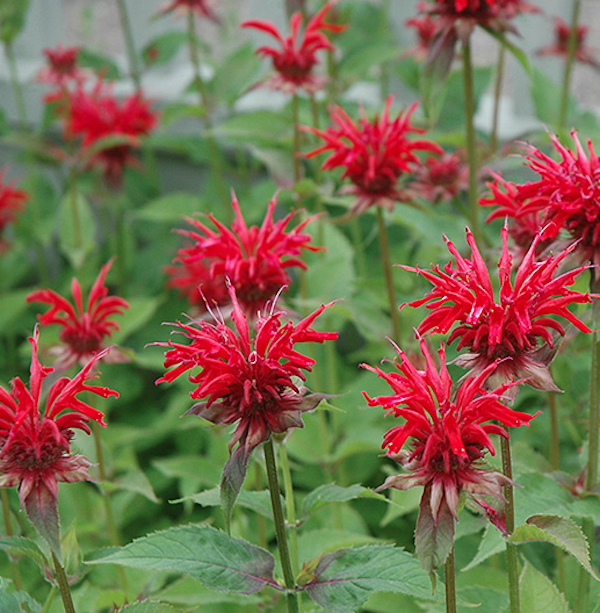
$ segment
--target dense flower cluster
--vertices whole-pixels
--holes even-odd
[[[170,276],[169,286],[175,287],[192,299],[192,303],[198,304],[201,297],[209,304],[216,303],[221,305],[228,302],[229,295],[225,288],[225,279],[229,279],[237,294],[237,299],[246,313],[252,315],[264,307],[266,302],[273,299],[278,290],[291,282],[287,269],[296,267],[305,269],[307,265],[298,257],[303,250],[318,251],[318,247],[310,245],[311,236],[302,232],[305,227],[313,218],[308,218],[286,233],[287,228],[293,217],[293,212],[277,222],[272,219],[277,203],[276,195],[270,202],[262,225],[247,227],[234,193],[232,201],[235,217],[230,229],[218,221],[211,213],[208,217],[217,230],[210,228],[199,220],[188,218],[188,222],[193,226],[193,230],[179,230],[180,234],[191,240],[191,245],[179,250],[172,266],[166,269]]]
[[[571,28],[565,21],[558,17],[554,17],[555,29],[555,39],[553,43],[537,51],[537,55],[554,55],[564,58],[568,58],[569,43]],[[589,27],[582,25],[578,25],[575,32],[575,36],[574,59],[579,62],[587,64],[596,67],[600,67],[600,64],[596,58],[597,50],[591,48],[586,45],[585,40],[589,31]]]
[[[491,391],[484,390],[484,383],[498,365],[497,359],[475,376],[465,378],[453,393],[453,383],[447,369],[444,346],[438,352],[440,363],[439,371],[423,339],[420,345],[425,364],[424,370],[417,369],[405,353],[398,349],[400,360],[396,371],[388,373],[377,367],[362,365],[385,380],[393,391],[393,395],[372,397],[364,393],[369,406],[381,406],[391,415],[404,419],[404,424],[394,427],[385,434],[382,447],[387,449],[390,456],[401,463],[408,473],[389,477],[380,489],[391,487],[404,490],[414,486],[424,486],[421,514],[429,515],[436,526],[441,522],[456,519],[460,493],[468,493],[479,508],[502,530],[506,529],[503,512],[485,502],[485,496],[503,501],[502,486],[509,485],[510,481],[499,473],[486,469],[481,462],[486,452],[496,453],[490,438],[491,434],[509,437],[505,429],[528,424],[533,416],[510,409],[503,404],[505,391],[519,383],[512,381]],[[408,442],[409,450],[403,449]]]
[[[290,23],[290,35],[284,37],[273,23],[261,20],[251,20],[243,23],[242,27],[254,28],[268,34],[277,40],[281,48],[266,45],[259,48],[256,53],[262,56],[271,58],[275,72],[267,82],[269,87],[290,93],[294,93],[300,88],[308,92],[314,92],[321,89],[326,79],[324,77],[313,74],[313,70],[318,63],[317,52],[324,50],[332,51],[334,47],[324,33],[325,31],[336,33],[343,31],[345,26],[328,23],[324,20],[335,2],[329,0],[306,24],[302,34],[300,33],[303,19],[301,11],[293,14]]]
[[[85,81],[88,76],[88,72],[78,65],[78,57],[80,50],[78,47],[64,47],[60,44],[54,49],[46,48],[43,52],[47,59],[48,64],[42,68],[36,77],[38,81],[58,89],[51,93],[45,96],[44,101],[49,102],[56,101],[62,99],[65,90],[72,86],[79,86]]]
[[[105,285],[105,278],[112,265],[112,261],[102,267],[90,291],[85,309],[81,288],[77,279],[73,278],[71,285],[73,303],[50,289],[38,290],[28,295],[27,302],[41,302],[52,306],[45,314],[39,316],[40,325],[45,326],[55,324],[61,327],[60,338],[62,345],[54,349],[58,356],[55,367],[60,373],[78,363],[84,366],[102,349],[104,340],[120,327],[111,317],[120,314],[128,308],[128,303],[120,297],[108,295],[108,289]],[[123,358],[119,352],[113,350],[112,361]]]
[[[435,204],[441,201],[450,201],[457,197],[460,192],[468,190],[468,166],[460,152],[444,153],[441,157],[431,156],[415,168],[414,179],[409,183],[408,192],[416,197],[421,198]]]
[[[247,458],[253,448],[268,438],[272,432],[281,433],[293,427],[303,427],[301,412],[314,409],[323,397],[317,394],[306,394],[306,389],[297,381],[306,379],[303,371],[310,371],[316,361],[296,351],[294,344],[303,342],[320,343],[337,338],[337,333],[315,331],[312,326],[317,317],[332,304],[322,306],[295,325],[290,321],[282,324],[283,313],[276,310],[275,299],[257,318],[252,331],[247,317],[237,300],[234,287],[228,286],[233,309],[231,318],[235,329],[228,328],[219,312],[214,323],[199,321],[177,324],[177,331],[191,341],[189,345],[172,342],[157,344],[170,347],[165,355],[165,367],[169,369],[157,382],[171,382],[184,373],[200,368],[200,372],[189,372],[189,379],[196,387],[190,394],[193,399],[206,399],[192,407],[188,413],[198,415],[215,424],[238,424],[229,444],[230,450],[239,443],[238,451]]]
[[[0,487],[18,487],[21,502],[38,530],[55,512],[59,482],[74,482],[89,479],[88,468],[91,464],[83,455],[70,455],[70,444],[76,428],[90,434],[89,422],[93,420],[104,426],[102,413],[77,397],[80,393],[95,394],[104,398],[118,396],[117,392],[104,387],[90,386],[86,382],[94,376],[97,361],[105,355],[108,349],[96,354],[74,378],[63,377],[55,381],[50,388],[42,393],[43,382],[53,370],[40,364],[37,353],[39,336],[37,327],[29,340],[32,347],[31,371],[29,390],[18,376],[12,380],[10,392],[0,386]],[[49,535],[56,537],[59,528],[56,524],[54,534]],[[41,530],[49,530],[46,524]]]
[[[539,389],[556,390],[548,366],[556,349],[554,335],[565,335],[564,327],[552,316],[564,318],[581,331],[590,332],[589,328],[567,309],[570,304],[592,302],[592,295],[568,289],[586,266],[556,276],[558,268],[576,245],[541,261],[534,260],[539,234],[516,271],[514,281],[511,281],[512,259],[508,249],[508,231],[505,225],[502,232],[503,247],[498,266],[500,290],[498,301],[495,296],[488,268],[481,255],[471,232],[467,229],[467,239],[472,255],[470,260],[462,257],[452,242],[446,238],[447,245],[456,262],[447,264],[443,270],[437,265],[430,270],[408,267],[403,268],[420,274],[433,284],[433,288],[424,298],[408,303],[413,308],[426,304],[431,312],[418,327],[419,333],[433,332],[446,334],[454,327],[448,342],[458,341],[458,349],[468,349],[469,353],[459,356],[456,362],[476,375],[485,371],[491,363],[501,360],[491,376],[490,386],[495,387],[516,377],[525,379],[532,386]]]
[[[394,120],[390,120],[390,109],[394,98],[390,96],[387,100],[381,117],[375,116],[373,121],[369,121],[364,110],[357,125],[341,107],[333,106],[330,112],[334,125],[322,130],[311,128],[306,129],[324,140],[325,144],[307,154],[309,158],[327,152],[332,152],[321,167],[326,171],[339,167],[345,168],[342,178],[349,178],[353,185],[346,192],[356,195],[357,200],[352,210],[357,214],[374,205],[392,208],[395,203],[407,197],[397,184],[401,176],[411,172],[419,162],[416,151],[427,151],[441,155],[443,151],[439,146],[429,140],[409,140],[409,134],[423,134],[424,130],[419,129],[410,124],[411,116],[418,105],[414,104],[404,113],[399,113]]]
[[[139,91],[120,102],[114,95],[109,84],[99,80],[91,92],[80,87],[69,93],[68,102],[64,110],[65,116],[64,132],[66,140],[81,137],[81,150],[80,155],[87,165],[100,168],[107,182],[114,185],[120,184],[124,166],[137,162],[132,152],[139,144],[139,137],[146,135],[154,128],[157,122],[157,114],[150,109],[150,102],[144,99]],[[101,146],[103,139],[119,141],[117,143],[107,142],[105,146]]]

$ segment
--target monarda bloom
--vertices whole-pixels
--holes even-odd
[[[510,190],[504,182],[500,196],[495,192],[482,203],[489,205],[497,205],[501,208],[491,214],[488,220],[504,215],[508,215],[518,220],[524,216],[539,216],[545,239],[556,239],[565,234],[577,242],[575,249],[582,261],[589,261],[596,266],[594,270],[595,278],[599,279],[600,246],[600,157],[595,154],[591,141],[587,142],[588,154],[580,142],[575,132],[571,132],[576,146],[574,152],[562,145],[556,136],[550,134],[550,140],[561,158],[558,162],[531,145],[527,145],[527,153],[524,157],[529,168],[539,175],[539,180],[517,185],[511,184]],[[506,197],[513,201],[512,205],[507,204]]]
[[[60,44],[54,49],[46,48],[43,52],[47,59],[47,64],[37,75],[36,80],[56,88],[58,91],[52,92],[44,97],[45,102],[54,102],[63,100],[65,94],[65,90],[72,86],[81,86],[91,72],[82,68],[77,63],[79,51],[79,47],[64,47]]]
[[[91,360],[95,354],[103,350],[105,339],[120,327],[111,317],[119,315],[128,308],[128,303],[120,297],[108,295],[108,289],[105,285],[105,278],[112,265],[111,261],[102,267],[100,272],[90,291],[85,308],[81,287],[77,279],[73,278],[71,285],[73,303],[50,289],[36,290],[27,296],[27,302],[41,302],[52,306],[45,314],[39,316],[40,325],[45,326],[55,324],[61,327],[59,337],[62,344],[52,350],[58,356],[54,367],[61,373],[77,363],[83,366]],[[115,349],[110,361],[123,361],[125,357]]]
[[[230,229],[221,223],[211,214],[208,218],[216,228],[215,230],[196,219],[187,218],[188,223],[193,226],[193,230],[178,230],[181,234],[191,241],[190,246],[179,250],[172,266],[167,270],[171,277],[169,285],[189,295],[202,292],[208,304],[229,302],[229,294],[223,295],[225,279],[229,279],[236,292],[237,299],[246,313],[252,316],[264,307],[267,301],[271,301],[282,286],[288,286],[291,280],[287,271],[294,267],[306,269],[306,265],[298,256],[304,251],[319,251],[318,247],[310,245],[311,236],[302,232],[305,227],[313,218],[307,219],[288,232],[287,228],[293,218],[294,212],[275,222],[273,216],[277,202],[276,195],[269,203],[267,212],[261,226],[247,226],[234,193],[231,199],[235,217]]]
[[[562,18],[554,17],[555,29],[555,40],[552,44],[536,51],[538,55],[552,55],[561,57],[566,59],[568,57],[569,43],[571,28]],[[575,42],[574,59],[579,62],[599,68],[600,64],[594,56],[597,54],[597,50],[592,49],[584,43],[589,31],[589,27],[582,25],[578,25],[575,34]]]
[[[508,438],[507,428],[519,427],[532,419],[531,415],[510,409],[503,404],[504,393],[519,382],[512,381],[492,391],[484,391],[484,383],[499,363],[495,360],[476,376],[464,378],[455,389],[446,366],[445,347],[438,351],[440,363],[439,371],[423,340],[420,344],[425,364],[424,370],[417,369],[404,352],[397,348],[400,360],[395,371],[388,373],[377,367],[363,366],[385,380],[392,387],[392,395],[371,398],[364,392],[369,406],[382,406],[388,414],[404,420],[404,424],[393,427],[386,433],[382,446],[390,457],[399,462],[407,472],[387,478],[381,489],[392,487],[402,491],[418,485],[424,487],[415,536],[417,555],[428,572],[442,566],[453,544],[455,523],[461,492],[467,494],[471,504],[481,511],[502,531],[506,532],[502,487],[512,484],[504,475],[487,469],[482,461],[486,453],[496,454],[489,436],[494,434]],[[434,548],[434,556],[426,554]]]
[[[148,134],[157,124],[157,114],[150,109],[150,102],[143,99],[140,91],[120,101],[113,95],[110,87],[100,80],[91,92],[79,88],[69,93],[68,102],[65,106],[65,139],[70,140],[81,137],[81,147],[79,156],[87,166],[100,168],[108,184],[115,186],[120,185],[125,165],[138,163],[132,152],[138,147],[140,137]],[[105,147],[98,148],[102,140],[108,137],[123,141],[116,144],[109,144]]]
[[[461,366],[470,369],[468,374],[477,376],[483,372],[489,372],[488,388],[497,387],[516,378],[523,379],[534,388],[546,390],[558,390],[551,377],[549,366],[556,350],[555,337],[566,334],[564,328],[554,317],[562,317],[584,333],[592,331],[567,308],[571,304],[592,302],[592,295],[568,289],[586,266],[556,276],[563,261],[576,246],[572,246],[555,255],[536,262],[535,255],[539,235],[534,241],[511,280],[512,260],[508,247],[508,231],[505,225],[502,231],[503,247],[498,265],[499,297],[495,296],[488,268],[479,251],[471,233],[467,228],[467,240],[472,252],[471,260],[462,257],[452,242],[445,238],[449,250],[455,261],[447,264],[443,270],[437,265],[428,270],[403,266],[404,269],[418,273],[432,283],[433,289],[423,298],[407,304],[413,308],[426,304],[430,313],[417,328],[420,335],[429,332],[446,334],[453,328],[448,343],[458,340],[457,348],[468,350],[455,361]],[[500,361],[492,373],[487,370],[489,365]]]
[[[29,338],[32,348],[29,390],[18,376],[12,380],[10,392],[0,386],[0,487],[18,487],[20,500],[35,527],[48,541],[55,551],[59,550],[57,499],[58,495],[58,482],[75,482],[90,479],[88,468],[91,463],[82,455],[71,455],[70,444],[76,428],[90,434],[89,423],[93,420],[104,426],[103,414],[88,404],[92,393],[104,398],[111,396],[118,397],[118,393],[107,388],[88,385],[87,381],[95,376],[96,362],[107,353],[108,348],[95,355],[74,378],[62,377],[42,392],[43,381],[54,369],[40,365],[37,353],[39,334],[37,325],[33,337]],[[85,402],[77,397],[85,393]]]
[[[453,153],[444,153],[441,157],[433,156],[428,157],[423,163],[416,167],[413,180],[408,185],[407,192],[414,196],[435,204],[454,200],[461,192],[465,192],[468,188],[468,166],[459,152]]]
[[[328,39],[324,32],[340,32],[344,30],[345,26],[326,23],[325,19],[335,2],[331,1],[325,4],[306,24],[301,35],[302,22],[303,18],[301,12],[297,12],[291,17],[290,26],[290,35],[283,37],[275,25],[269,22],[260,20],[251,20],[243,23],[242,27],[254,28],[268,34],[277,40],[281,48],[264,45],[255,52],[265,58],[270,57],[276,72],[267,80],[266,85],[274,89],[278,89],[288,93],[294,93],[300,88],[312,94],[322,88],[326,80],[323,76],[314,75],[313,70],[318,63],[317,52],[321,50],[333,51],[334,47]]]
[[[282,323],[283,314],[277,310],[275,301],[250,322],[237,300],[234,287],[228,286],[233,310],[232,315],[233,329],[227,326],[219,312],[212,323],[203,321],[176,324],[176,331],[191,341],[187,345],[171,341],[157,344],[169,347],[165,355],[165,367],[169,369],[156,383],[171,382],[185,373],[196,387],[190,394],[193,399],[201,400],[188,411],[216,424],[237,424],[229,445],[230,453],[238,445],[235,455],[241,457],[244,465],[253,449],[274,433],[281,433],[293,427],[303,427],[301,413],[315,408],[323,397],[317,394],[308,394],[300,382],[306,379],[303,371],[310,371],[316,361],[300,353],[293,347],[297,343],[320,343],[337,338],[337,333],[315,331],[312,326],[317,317],[330,305],[322,306],[297,324],[290,322]]]
[[[415,17],[406,21],[404,25],[415,29],[417,34],[417,44],[403,52],[402,56],[411,56],[418,61],[422,61],[426,59],[433,41],[438,33],[440,25],[439,20],[427,14],[421,17]],[[428,4],[422,1],[419,5],[419,11],[424,11]]]
[[[0,253],[6,245],[1,238],[1,236],[6,226],[13,221],[23,208],[28,197],[25,191],[17,189],[10,183],[4,181],[6,169],[3,169],[0,173]]]
[[[210,0],[171,0],[161,7],[160,7],[159,12],[165,14],[171,12],[186,14],[184,13],[194,12],[201,17],[206,18],[218,23],[219,19],[214,12]]]
[[[341,107],[333,106],[330,111],[333,125],[324,130],[305,128],[310,132],[324,140],[325,144],[305,156],[309,158],[327,152],[331,153],[322,166],[323,170],[331,170],[338,167],[345,168],[341,179],[350,179],[352,186],[342,191],[356,195],[357,199],[351,211],[357,214],[374,205],[387,207],[391,210],[396,202],[407,199],[407,195],[400,188],[398,184],[401,177],[412,172],[420,161],[415,151],[426,151],[440,155],[444,152],[439,146],[428,140],[410,140],[409,134],[423,134],[424,130],[411,126],[410,119],[417,105],[413,104],[405,113],[399,113],[394,120],[390,119],[390,109],[393,99],[390,95],[387,100],[381,117],[377,116],[371,122],[363,109],[357,125]]]

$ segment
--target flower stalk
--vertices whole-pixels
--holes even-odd
[[[577,44],[577,27],[579,22],[581,6],[581,0],[573,0],[569,35],[567,47],[567,57],[565,62],[562,85],[558,122],[558,128],[560,132],[566,127],[571,80],[575,59],[575,55]]]
[[[137,90],[141,90],[141,76],[139,63],[137,54],[136,53],[131,24],[124,0],[116,0],[122,30],[125,42],[129,67],[130,76]]]
[[[507,543],[506,547],[510,609],[510,613],[520,613],[519,576],[517,546],[511,543]],[[503,488],[504,496],[506,500],[506,531],[509,535],[513,533],[515,527],[513,486],[510,485]],[[501,437],[501,449],[503,473],[508,479],[512,481],[512,462],[509,438]]]
[[[290,553],[292,569],[294,576],[298,573],[298,563],[297,528],[296,524],[297,520],[293,486],[292,478],[287,451],[285,444],[285,439],[280,444],[280,463],[282,472],[286,506],[286,520],[289,531],[288,533],[289,537]]]
[[[25,100],[22,87],[18,75],[15,56],[13,47],[11,43],[5,43],[4,47],[10,75],[11,85],[13,90],[19,122],[23,131],[28,130],[28,123]]]
[[[457,613],[456,596],[455,573],[454,551],[454,547],[448,556],[445,565],[445,582],[446,604],[446,613]]]
[[[301,153],[300,148],[300,136],[299,113],[299,98],[296,92],[292,97],[292,111],[293,133],[293,156],[294,178],[294,182],[297,184],[301,177],[301,162],[300,157]]]
[[[52,553],[52,557],[55,570],[55,575],[64,605],[65,613],[75,613],[75,610],[70,589],[65,572],[62,566],[53,551]]]
[[[7,537],[12,537],[14,533],[12,525],[11,512],[10,503],[7,490],[3,488],[0,491],[0,495],[2,504],[2,508],[5,527],[5,532]],[[12,568],[13,582],[17,591],[22,591],[22,581],[18,565],[16,561],[11,564]]]
[[[278,548],[284,577],[284,581],[287,592],[288,613],[299,613],[299,607],[298,598],[289,550],[288,546],[280,495],[280,490],[278,481],[276,463],[272,438],[268,438],[263,445],[269,489],[270,493]]]
[[[504,45],[500,44],[498,51],[498,57],[497,61],[494,88],[493,110],[492,123],[490,135],[490,148],[493,154],[497,151],[498,145],[498,136],[499,114],[501,96],[505,65],[506,51]]]
[[[386,284],[392,324],[392,333],[394,341],[399,344],[401,341],[401,332],[398,308],[396,303],[392,272],[392,268],[389,244],[382,207],[377,207],[377,216],[381,254]]]

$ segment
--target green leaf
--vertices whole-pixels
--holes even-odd
[[[121,77],[121,73],[116,63],[108,56],[91,50],[86,48],[80,48],[78,55],[78,64],[84,67],[90,68],[95,72],[103,75],[104,78],[108,80],[117,80]]]
[[[462,569],[463,572],[470,570],[478,565],[490,557],[505,550],[506,549],[506,545],[499,530],[490,523],[488,523],[484,531],[483,536],[479,543],[478,549],[476,554],[469,564]]]
[[[237,505],[254,511],[260,515],[268,518],[272,518],[272,511],[270,495],[268,490],[260,491],[250,491],[242,489],[239,494],[236,503]],[[197,494],[173,501],[174,502],[182,502],[186,500],[191,500],[197,504],[207,507],[221,506],[220,492],[220,488],[214,488]]]
[[[519,580],[520,586],[520,597],[521,613],[571,613],[568,607],[564,597],[555,585],[543,574],[538,571],[532,566],[526,563]]]
[[[22,609],[20,604],[14,593],[8,593],[3,586],[0,586],[0,610],[3,613],[23,613],[24,609]]]
[[[271,146],[280,143],[282,136],[290,133],[290,127],[288,119],[283,113],[265,110],[260,110],[235,115],[226,119],[214,128],[215,135],[223,138],[227,141],[244,145],[250,142],[259,147],[263,145]]]
[[[135,214],[137,218],[153,222],[170,223],[176,223],[181,224],[183,217],[192,215],[203,210],[202,200],[195,194],[180,192],[175,192],[155,199],[146,204],[143,208],[139,209]]]
[[[161,122],[162,126],[166,127],[176,121],[181,119],[192,118],[200,119],[206,116],[206,109],[198,104],[192,104],[180,102],[173,102],[161,108]]]
[[[3,0],[0,3],[0,39],[9,46],[21,32],[25,26],[26,16],[29,9],[30,0]]]
[[[342,487],[333,483],[329,483],[318,487],[310,492],[303,501],[302,508],[302,516],[306,518],[311,513],[328,504],[336,502],[346,502],[360,496],[367,488],[357,484],[346,487]]]
[[[36,563],[44,576],[51,565],[46,556],[36,543],[31,539],[24,537],[4,537],[0,539],[0,549],[4,550],[9,556],[25,555]]]
[[[31,289],[26,289],[24,290],[16,290],[0,295],[0,321],[3,328],[5,330],[10,327],[12,323],[20,317],[28,308],[28,304],[26,301],[27,294],[31,293]]]
[[[75,269],[80,269],[87,255],[94,249],[95,220],[88,201],[78,192],[74,197],[70,193],[65,196],[60,205],[59,222],[59,241],[61,250],[69,259]]]
[[[445,501],[442,501],[440,510],[438,514],[437,523],[433,517],[430,504],[431,486],[427,485],[420,503],[420,510],[415,533],[415,544],[416,554],[424,569],[431,574],[443,566],[454,544],[455,521]]]
[[[186,156],[191,161],[197,163],[206,164],[210,162],[210,158],[209,147],[205,139],[194,134],[166,134],[154,133],[145,139],[145,144],[153,149]]]
[[[236,449],[225,464],[220,484],[220,499],[228,534],[230,533],[231,521],[236,500],[239,494],[247,472],[249,457],[244,447],[240,445]]]
[[[89,561],[88,564],[105,564],[109,563],[142,569],[162,571],[174,571],[188,574],[201,580],[206,586],[216,590],[251,594],[260,590],[266,585],[281,589],[273,578],[274,558],[269,552],[240,539],[232,539],[223,532],[208,526],[188,525],[154,533],[136,540],[130,544],[102,558]]]
[[[363,76],[373,67],[379,67],[384,63],[398,58],[399,54],[399,49],[397,45],[389,42],[375,42],[375,44],[372,39],[367,41],[365,45],[347,54],[345,54],[339,65],[339,74],[342,79],[353,82],[358,80]]]
[[[229,54],[220,65],[216,67],[215,76],[209,84],[214,99],[218,102],[228,105],[234,104],[247,88],[254,83],[262,62],[254,52],[254,46],[250,43],[246,43]]]
[[[510,542],[518,544],[538,541],[547,542],[559,547],[576,558],[579,562],[596,580],[600,581],[600,577],[595,573],[590,563],[589,546],[586,538],[580,528],[570,519],[552,515],[534,515],[527,520],[526,524],[517,527],[513,533],[508,539]]]
[[[139,469],[133,469],[121,476],[116,481],[102,483],[102,487],[108,491],[123,490],[139,494],[148,500],[154,503],[158,503],[159,501],[155,494],[151,484],[144,472]]]
[[[123,343],[126,338],[146,325],[162,302],[163,298],[159,296],[150,298],[146,297],[133,297],[128,299],[129,307],[117,320],[120,329],[114,333],[111,338],[112,342],[118,345]]]
[[[126,605],[124,607],[117,609],[116,613],[176,613],[181,610],[168,604],[150,601],[146,601],[142,602],[139,602]]]
[[[388,545],[368,545],[351,549],[342,549],[322,557],[316,568],[314,580],[305,586],[306,591],[315,602],[327,610],[336,613],[350,613],[357,610],[370,594],[377,591],[398,592],[408,594],[414,597],[427,599],[432,597],[428,579],[415,558],[401,549]]]
[[[561,88],[557,85],[542,72],[538,68],[533,68],[531,75],[531,94],[534,104],[537,118],[544,123],[550,125],[556,125],[558,121],[558,117],[560,110],[562,93]],[[569,114],[572,115],[575,109],[574,99],[569,96]]]
[[[170,31],[151,39],[142,51],[142,58],[147,66],[161,66],[173,60],[179,51],[188,41],[188,37],[186,32],[178,31]]]
[[[532,68],[527,55],[524,51],[509,41],[506,37],[505,33],[500,32],[491,28],[485,27],[483,28],[512,54],[521,65],[527,74],[531,76]]]

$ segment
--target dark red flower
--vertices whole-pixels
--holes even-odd
[[[330,111],[331,118],[335,125],[329,127],[325,130],[310,128],[305,129],[326,141],[324,145],[306,155],[310,158],[325,152],[332,152],[322,166],[323,170],[330,170],[339,167],[345,168],[342,178],[349,178],[353,186],[344,191],[357,195],[357,200],[351,211],[359,213],[374,205],[385,206],[392,209],[395,203],[406,198],[406,194],[399,188],[398,183],[401,176],[412,172],[419,162],[416,151],[427,151],[441,155],[443,151],[439,146],[429,140],[411,140],[407,137],[412,133],[421,134],[426,132],[411,125],[410,119],[417,106],[416,102],[404,113],[399,113],[394,120],[390,120],[390,109],[393,99],[391,95],[387,100],[381,117],[375,116],[371,123],[363,109],[358,125],[351,119],[341,107],[333,106]]]
[[[575,145],[575,153],[564,147],[555,135],[550,135],[551,141],[562,160],[557,161],[531,145],[527,145],[527,153],[524,157],[528,166],[539,175],[539,180],[517,185],[503,182],[504,191],[494,190],[492,196],[482,202],[488,205],[499,205],[500,209],[492,213],[487,220],[506,215],[511,216],[520,223],[523,217],[532,216],[539,218],[546,239],[556,239],[563,231],[577,242],[576,251],[584,261],[590,261],[595,265],[600,264],[600,157],[595,154],[592,143],[588,140],[589,158],[576,133],[572,132]],[[596,266],[595,273],[597,279],[599,274]]]
[[[233,309],[232,318],[235,329],[228,328],[219,312],[214,324],[204,321],[192,321],[188,324],[177,323],[177,332],[191,340],[189,346],[173,342],[157,344],[169,347],[165,355],[165,367],[169,369],[156,383],[170,382],[189,371],[188,378],[196,387],[190,394],[193,399],[206,399],[192,406],[188,414],[196,414],[215,424],[238,424],[229,444],[230,452],[237,442],[246,459],[254,447],[268,439],[271,433],[281,433],[293,427],[303,427],[301,412],[314,409],[323,397],[317,394],[306,395],[306,390],[297,380],[306,380],[303,371],[310,371],[316,361],[298,352],[293,345],[304,342],[317,343],[337,339],[337,333],[318,332],[311,327],[316,318],[333,303],[321,307],[297,324],[280,322],[284,313],[276,311],[275,301],[255,318],[255,329],[251,331],[248,319],[237,300],[234,287],[228,286]]]
[[[0,171],[0,234],[4,231],[5,227],[14,220],[16,216],[23,208],[28,197],[24,191],[17,189],[10,183],[4,183],[6,168]],[[0,239],[0,251],[4,244]]]
[[[328,13],[336,2],[330,0],[308,21],[302,34],[300,34],[303,18],[301,12],[297,12],[292,15],[290,23],[290,35],[283,37],[275,25],[269,22],[260,20],[252,20],[244,22],[241,26],[258,29],[274,37],[281,44],[281,48],[264,45],[255,52],[263,57],[271,57],[276,73],[266,82],[269,87],[291,93],[295,93],[300,88],[312,93],[322,88],[326,79],[321,76],[313,75],[313,69],[318,63],[316,53],[321,50],[333,51],[334,47],[323,32],[340,32],[344,30],[345,26],[328,23],[324,21]]]
[[[231,202],[236,216],[230,229],[223,225],[211,213],[208,218],[216,228],[216,231],[196,219],[186,219],[195,229],[178,231],[192,241],[190,246],[179,250],[172,267],[168,271],[172,276],[170,284],[191,295],[200,288],[210,306],[213,300],[220,304],[229,297],[224,294],[222,284],[227,277],[235,289],[239,302],[247,313],[251,315],[262,309],[267,301],[272,300],[280,287],[289,285],[290,279],[287,270],[296,267],[306,269],[304,262],[297,257],[303,250],[317,251],[321,248],[310,245],[311,235],[301,233],[305,227],[313,218],[307,219],[286,233],[287,227],[294,216],[293,212],[277,222],[273,222],[273,215],[277,202],[277,195],[270,201],[265,218],[261,226],[247,226],[234,193]]]
[[[95,376],[96,362],[106,354],[107,349],[95,355],[79,373],[72,378],[62,377],[42,393],[43,381],[54,369],[40,365],[37,353],[39,333],[37,325],[30,340],[32,348],[31,372],[29,390],[18,376],[12,380],[10,393],[0,386],[0,487],[18,487],[20,499],[33,523],[54,546],[58,543],[58,519],[55,526],[51,518],[56,514],[56,504],[58,492],[58,482],[74,482],[90,479],[88,468],[91,464],[83,455],[70,455],[70,444],[76,428],[90,434],[89,422],[93,420],[104,426],[103,414],[79,398],[79,394],[86,393],[88,402],[91,393],[103,397],[118,396],[117,392],[107,388],[88,385],[87,381]]]
[[[443,345],[438,353],[441,364],[438,370],[424,340],[419,344],[426,364],[424,370],[417,369],[404,352],[397,348],[401,364],[396,363],[397,370],[388,373],[377,367],[361,365],[385,380],[393,390],[392,395],[371,398],[363,392],[370,407],[381,406],[391,415],[405,419],[404,423],[389,430],[384,437],[383,446],[389,455],[400,463],[409,473],[388,477],[381,489],[392,487],[403,490],[416,486],[425,486],[416,536],[417,546],[427,517],[437,527],[442,521],[453,533],[461,491],[469,494],[479,509],[484,511],[491,521],[505,533],[506,527],[503,512],[489,505],[485,499],[489,497],[504,501],[502,487],[510,484],[510,480],[496,472],[486,469],[482,462],[486,452],[496,453],[489,436],[494,434],[509,438],[505,428],[516,427],[529,423],[533,416],[510,409],[503,403],[505,392],[519,382],[510,382],[491,391],[484,390],[484,384],[499,362],[494,361],[476,376],[464,378],[455,390],[446,366],[445,349]],[[409,450],[403,449],[408,441]]]
[[[132,151],[139,146],[139,137],[146,135],[154,128],[157,122],[157,114],[149,108],[151,103],[143,99],[140,91],[126,98],[121,102],[114,96],[109,86],[100,80],[91,92],[78,88],[69,94],[65,120],[65,136],[68,140],[78,137],[82,138],[80,156],[88,166],[96,166],[101,169],[107,182],[116,185],[120,184],[125,164],[136,164]],[[101,141],[108,137],[120,141],[116,144],[107,143],[106,147],[101,147]]]
[[[111,317],[120,314],[129,307],[128,303],[120,297],[108,295],[108,289],[104,284],[106,276],[112,265],[111,261],[102,267],[100,272],[90,291],[85,309],[81,288],[77,279],[73,278],[71,285],[73,303],[49,289],[35,291],[27,296],[27,302],[41,302],[52,306],[49,311],[39,317],[40,325],[45,326],[55,324],[61,326],[60,339],[64,344],[56,348],[58,359],[55,366],[59,371],[64,371],[78,362],[83,366],[103,349],[105,339],[120,327]],[[112,361],[123,357],[118,351]]]
[[[210,0],[171,0],[160,8],[160,13],[166,13],[174,11],[183,13],[191,11],[196,12],[201,17],[207,18],[218,23],[219,20],[212,8]]]
[[[556,55],[565,59],[568,57],[569,41],[571,29],[569,25],[565,21],[558,17],[554,17],[555,29],[555,40],[552,44],[536,51],[538,55]],[[597,54],[597,50],[590,48],[584,43],[589,31],[589,27],[582,25],[578,25],[576,29],[575,38],[575,60],[596,67],[600,67],[600,64],[594,56]]]
[[[462,155],[458,152],[444,153],[441,157],[433,156],[428,157],[423,163],[416,167],[413,178],[408,187],[408,192],[419,198],[435,203],[442,201],[450,201],[456,198],[460,192],[468,190],[468,177],[469,171]]]
[[[48,65],[41,69],[36,78],[40,82],[45,83],[60,90],[63,90],[72,85],[81,86],[88,76],[88,72],[77,64],[80,47],[64,47],[60,44],[54,49],[49,48],[42,50],[47,59]],[[52,100],[54,95],[50,93],[50,100]]]
[[[592,331],[567,308],[573,303],[587,303],[597,296],[568,289],[586,266],[555,276],[560,265],[573,249],[574,245],[541,261],[535,261],[536,246],[541,237],[537,236],[511,281],[512,259],[508,249],[508,231],[506,225],[502,231],[503,247],[498,266],[500,291],[498,301],[495,296],[488,268],[479,251],[472,233],[467,229],[467,240],[472,252],[471,260],[462,257],[452,242],[445,238],[449,250],[454,257],[456,264],[448,263],[442,271],[439,266],[433,266],[431,270],[407,267],[403,268],[420,274],[432,283],[433,289],[422,299],[411,302],[409,306],[417,307],[426,304],[431,312],[418,327],[419,333],[433,332],[444,334],[454,327],[448,342],[458,339],[458,349],[466,349],[470,352],[460,356],[455,362],[477,375],[486,370],[491,363],[501,360],[491,376],[490,387],[494,387],[516,378],[524,378],[528,384],[538,389],[557,390],[548,367],[556,349],[553,334],[565,336],[565,329],[554,317],[563,317],[583,333]]]

